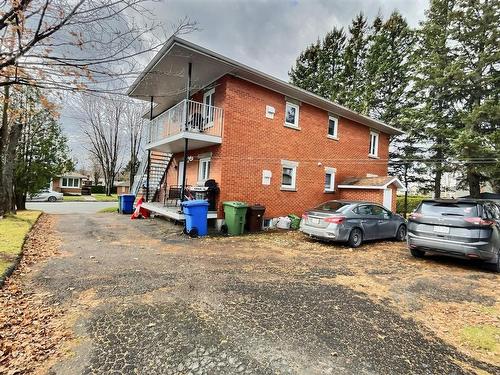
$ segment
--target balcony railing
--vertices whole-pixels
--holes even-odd
[[[217,107],[194,101],[185,99],[152,120],[149,127],[149,142],[153,143],[161,140],[184,132],[201,134],[218,137],[222,137],[223,117],[223,110]]]

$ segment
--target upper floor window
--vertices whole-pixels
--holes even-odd
[[[299,128],[299,106],[296,104],[288,102],[286,102],[285,113],[285,126],[293,127],[295,128]]]
[[[369,156],[374,157],[378,157],[378,151],[379,137],[379,133],[372,131],[370,133],[370,141],[369,152]]]
[[[337,118],[333,116],[329,116],[328,123],[328,137],[330,138],[337,139],[338,137],[338,118]]]

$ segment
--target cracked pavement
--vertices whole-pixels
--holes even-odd
[[[59,215],[57,226],[62,242],[62,255],[51,259],[34,277],[34,288],[51,294],[50,302],[68,306],[74,313],[70,322],[75,338],[67,350],[71,353],[51,366],[49,374],[376,374],[399,373],[428,374],[469,374],[474,367],[495,374],[500,368],[465,355],[444,342],[419,323],[401,314],[384,299],[376,301],[361,292],[335,282],[336,277],[352,277],[353,273],[334,255],[337,247],[327,248],[321,244],[309,243],[310,252],[298,251],[285,233],[252,235],[235,238],[190,239],[179,235],[182,229],[162,220],[134,220],[115,214],[75,214],[70,219]],[[322,257],[315,252],[321,246]]]

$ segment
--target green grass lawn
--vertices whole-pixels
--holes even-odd
[[[104,208],[98,211],[98,213],[116,213],[118,210],[118,206],[113,206],[115,207],[110,207]]]
[[[92,194],[91,196],[96,200],[94,201],[105,202],[115,202],[119,199],[117,194],[112,194],[111,196],[107,196],[104,194]],[[91,201],[85,198],[90,196],[64,196],[63,201]]]
[[[4,271],[13,263],[21,251],[25,236],[29,231],[41,213],[38,211],[20,211],[15,215],[10,215],[0,220],[0,275],[3,275]]]

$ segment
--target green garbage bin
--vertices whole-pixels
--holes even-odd
[[[287,216],[291,219],[290,228],[296,230],[300,228],[300,224],[301,218],[296,215],[292,214],[291,214]]]
[[[247,208],[247,204],[243,202],[233,201],[229,201],[227,202],[223,202],[223,205],[225,217],[225,222],[227,226],[229,236],[230,235],[239,235],[244,232],[245,220]]]

